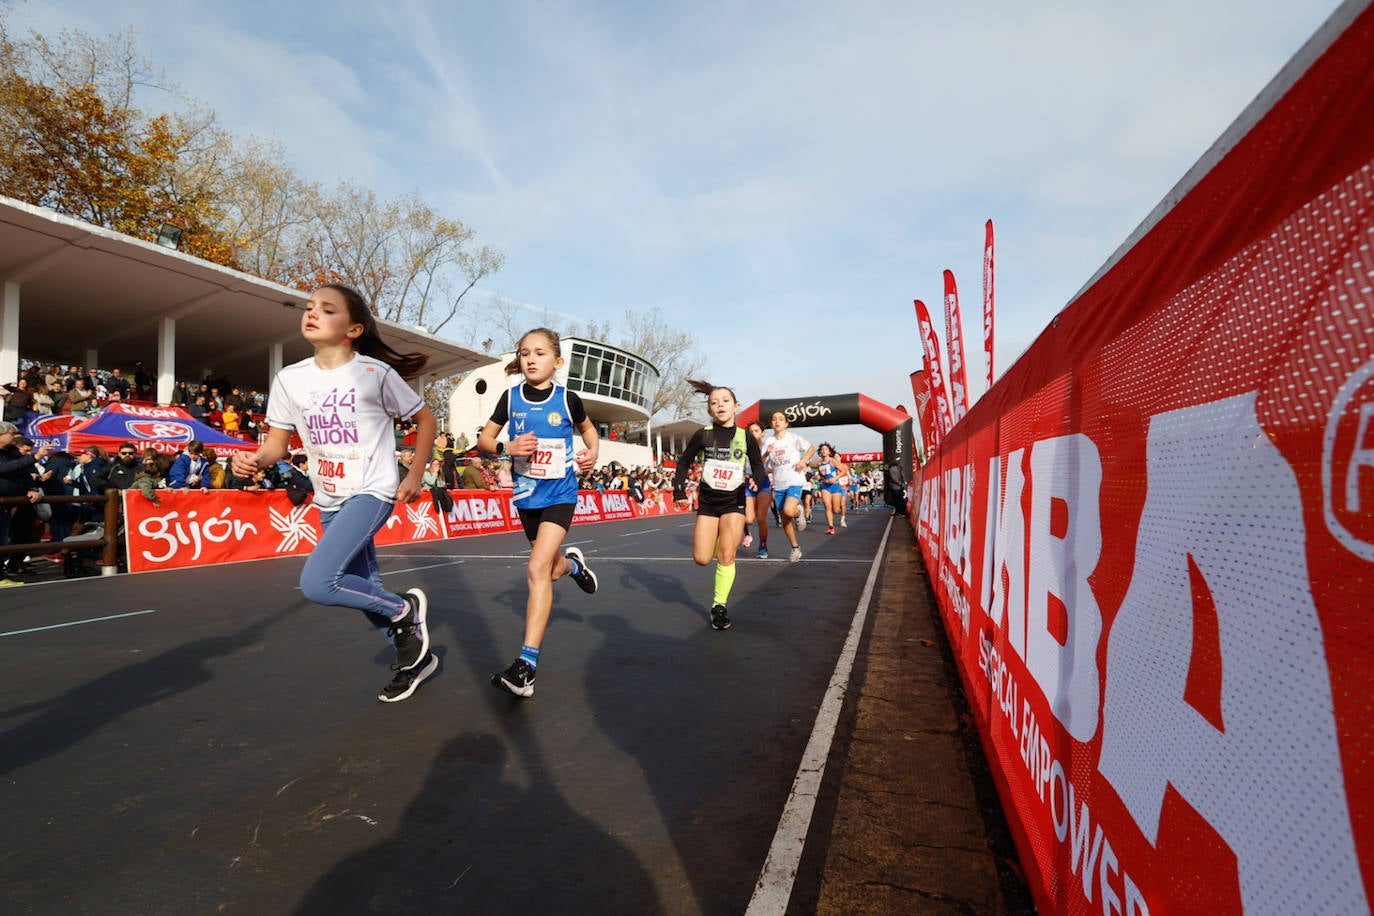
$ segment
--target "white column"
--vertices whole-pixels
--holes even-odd
[[[162,405],[171,404],[175,383],[176,318],[162,317],[158,323],[156,401]]]
[[[277,341],[271,344],[269,348],[268,361],[268,385],[269,391],[271,382],[282,369],[284,357],[283,342]]]
[[[20,284],[6,281],[3,288],[3,300],[0,304],[0,383],[14,383],[19,378],[19,336]]]

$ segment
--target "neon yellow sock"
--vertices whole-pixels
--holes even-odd
[[[718,562],[715,569],[713,604],[720,605],[726,605],[735,579],[735,564],[723,565]]]

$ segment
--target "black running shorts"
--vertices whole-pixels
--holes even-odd
[[[522,526],[528,540],[533,543],[536,539],[540,523],[549,522],[558,525],[566,530],[570,529],[576,508],[575,503],[560,503],[537,509],[517,509]]]

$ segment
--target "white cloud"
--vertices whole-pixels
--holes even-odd
[[[1021,352],[1335,7],[1335,0],[1165,0],[1152,4],[859,2],[813,6],[737,0],[627,6],[532,2],[472,6],[408,0],[380,9],[246,3],[227,8],[193,0],[173,8],[73,0],[57,7],[23,3],[13,16],[51,31],[60,24],[104,32],[135,24],[149,53],[239,132],[279,136],[305,176],[328,182],[347,176],[388,196],[415,190],[508,253],[507,267],[485,285],[541,307],[596,318],[654,305],[696,334],[708,353],[710,374],[757,396],[784,396],[789,388],[865,390],[909,401],[907,374],[921,363],[910,299],[921,296],[938,311],[942,268],[955,270],[975,335],[984,219],[998,223],[999,365]]]

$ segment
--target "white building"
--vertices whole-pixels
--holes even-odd
[[[601,342],[564,337],[559,347],[565,364],[556,374],[556,382],[581,396],[588,415],[601,436],[598,467],[614,462],[633,468],[652,464],[650,406],[660,381],[657,368],[640,356]],[[475,445],[478,434],[491,415],[502,393],[520,381],[520,374],[507,375],[504,368],[515,356],[507,352],[495,364],[474,370],[456,387],[450,399],[449,430],[454,437],[465,436],[469,446]],[[638,430],[630,437],[635,441],[610,441],[611,423],[630,423]]]

